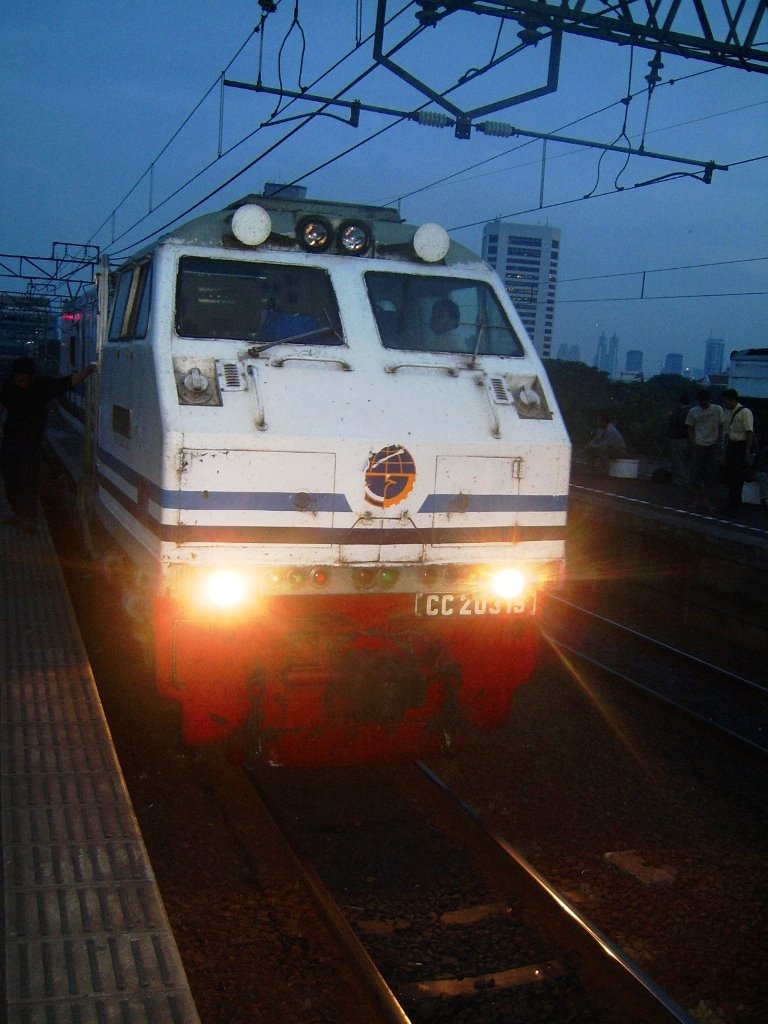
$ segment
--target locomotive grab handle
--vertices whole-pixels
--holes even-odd
[[[255,422],[257,429],[262,430],[266,430],[265,410],[261,400],[255,368],[252,364],[247,364],[247,372],[253,381],[253,390],[257,407],[257,414]]]
[[[496,438],[501,438],[501,425],[499,416],[488,389],[486,376],[480,373],[474,380],[482,389],[494,422],[491,432],[492,436]]]
[[[456,367],[446,364],[421,363],[409,362],[408,363],[392,364],[388,364],[384,366],[385,372],[392,374],[396,373],[399,369],[410,368],[425,369],[423,368],[443,370],[453,377],[458,376],[458,371]]]
[[[286,361],[294,361],[298,360],[319,362],[332,363],[340,365],[344,371],[352,371],[352,365],[341,357],[319,356],[297,353],[273,358],[269,364],[274,367],[282,367]]]

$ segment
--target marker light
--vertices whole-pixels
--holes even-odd
[[[205,595],[210,603],[221,609],[229,609],[241,604],[245,597],[246,591],[246,582],[242,575],[233,571],[221,570],[211,574],[205,581]]]
[[[431,263],[438,262],[444,258],[450,248],[450,239],[446,230],[440,225],[433,223],[427,223],[420,226],[415,233],[412,244],[417,255],[426,262]]]
[[[437,566],[432,565],[424,568],[421,573],[423,583],[427,586],[434,586],[438,583],[440,576],[440,572]]]
[[[297,589],[303,586],[306,582],[307,578],[307,574],[305,570],[301,568],[293,568],[288,571],[287,578],[288,583],[294,588]]]
[[[525,578],[523,574],[520,570],[507,568],[496,572],[492,575],[491,584],[491,588],[499,597],[508,599],[517,597],[521,595],[525,586]]]
[[[310,571],[310,579],[313,584],[318,587],[323,587],[327,585],[329,581],[329,573],[325,568],[315,567]]]
[[[232,219],[232,231],[235,237],[243,244],[253,246],[260,245],[269,237],[272,228],[270,215],[261,206],[254,204],[248,204],[238,208],[235,212]]]
[[[398,569],[393,567],[385,567],[379,570],[378,579],[379,584],[382,589],[388,589],[394,586],[398,579],[400,574]]]
[[[337,240],[339,248],[348,255],[364,255],[370,248],[372,239],[370,232],[365,224],[353,221],[346,221],[341,224],[337,232]]]
[[[353,572],[353,580],[357,589],[368,589],[374,585],[376,578],[376,570],[368,567],[358,567]]]
[[[307,252],[325,252],[329,247],[333,239],[333,233],[331,225],[321,217],[305,217],[297,224],[297,237],[300,244]]]

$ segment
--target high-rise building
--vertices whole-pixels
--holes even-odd
[[[556,359],[560,360],[580,362],[581,360],[579,345],[575,344],[570,345],[566,342],[562,342],[558,348]]]
[[[539,354],[547,359],[551,355],[560,236],[560,229],[500,221],[494,221],[486,224],[483,231],[482,256],[499,274]]]
[[[715,339],[710,336],[706,343],[704,365],[704,375],[708,377],[713,374],[722,374],[724,349],[725,344],[723,339]]]
[[[626,354],[625,369],[627,373],[637,374],[641,374],[643,369],[643,352],[639,350],[628,350]]]
[[[668,353],[665,358],[663,373],[681,375],[683,374],[683,355],[680,353]]]
[[[592,365],[600,371],[607,373],[609,377],[615,378],[617,374],[618,358],[618,347],[619,343],[617,335],[614,333],[608,340],[604,332],[599,336],[597,350]]]

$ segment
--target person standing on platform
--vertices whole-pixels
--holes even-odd
[[[709,393],[704,389],[697,392],[697,402],[689,409],[686,419],[692,453],[691,476],[691,483],[693,498],[690,508],[712,511],[712,493],[717,476],[719,456],[723,429],[724,415],[721,407],[711,403]]]
[[[5,523],[20,526],[27,532],[35,532],[39,481],[45,425],[50,402],[76,386],[93,373],[95,368],[90,367],[63,378],[36,376],[35,362],[30,357],[20,357],[13,362],[10,376],[0,388],[0,408],[5,410],[2,441],[0,445],[0,469],[5,487],[6,497],[12,513]]]
[[[742,493],[746,470],[750,465],[751,452],[754,433],[753,412],[740,403],[737,391],[729,387],[723,394],[723,400],[728,413],[725,429],[727,439],[724,454],[724,466],[728,492],[728,504],[724,511],[725,515],[738,515],[742,505]]]
[[[673,484],[684,485],[688,483],[689,438],[686,420],[690,405],[687,395],[681,394],[676,404],[669,414],[667,425],[667,434],[670,456]]]

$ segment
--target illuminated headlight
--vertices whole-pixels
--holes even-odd
[[[525,588],[526,582],[523,572],[517,569],[507,568],[495,572],[490,580],[491,588],[496,595],[502,598],[507,599],[518,597],[522,594]]]
[[[365,224],[352,221],[348,221],[341,224],[337,233],[337,240],[339,248],[348,255],[364,255],[370,248],[372,239],[370,232]]]
[[[325,252],[329,247],[333,239],[333,229],[329,222],[320,217],[305,217],[297,224],[297,237],[300,245],[308,252]]]
[[[207,604],[221,610],[234,609],[243,604],[248,595],[248,587],[246,578],[239,572],[232,570],[218,570],[210,573],[204,578],[202,588],[202,597]]]

